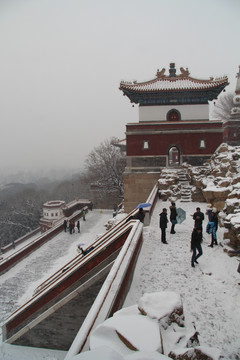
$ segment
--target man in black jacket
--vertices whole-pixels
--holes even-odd
[[[167,244],[166,237],[166,230],[168,221],[167,216],[167,209],[165,208],[163,208],[163,210],[161,214],[159,214],[160,218],[160,225],[159,223],[161,230],[161,241],[165,244]]]
[[[175,234],[176,233],[175,230],[175,226],[177,223],[177,217],[176,204],[173,202],[171,202],[170,211],[170,220],[172,224],[170,232],[171,234]]]
[[[202,231],[201,227],[198,227],[193,229],[191,237],[191,247],[190,251],[192,252],[191,265],[193,267],[195,267],[194,263],[198,263],[197,259],[202,255],[202,245],[201,247],[202,239]],[[198,253],[196,256],[197,251],[198,249]]]
[[[204,219],[204,215],[201,211],[199,207],[198,208],[197,206],[196,211],[193,215],[193,220],[195,220],[195,228],[200,227],[202,228],[202,224]]]

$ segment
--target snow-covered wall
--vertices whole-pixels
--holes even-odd
[[[209,104],[189,105],[172,105],[150,106],[139,106],[139,122],[146,121],[167,121],[167,113],[171,110],[175,109],[179,111],[181,115],[181,120],[204,120],[209,119]]]

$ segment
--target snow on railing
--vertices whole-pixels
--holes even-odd
[[[55,304],[53,308],[51,307],[44,311],[41,315],[34,319],[29,323],[25,322],[28,317],[29,315],[28,310],[31,306],[31,310],[36,309],[33,311],[39,310],[38,304],[41,302],[42,298],[46,299],[52,288],[54,289],[57,286],[61,286],[62,282],[66,280],[71,274],[67,274],[67,270],[60,278],[51,283],[41,291],[10,315],[7,320],[3,326],[3,335],[4,341],[11,343],[21,336],[30,329],[34,327],[40,321],[47,316],[53,312],[58,309],[58,303]],[[133,225],[137,223],[140,223],[138,219],[134,221],[129,221],[121,226],[121,228],[103,242],[97,247],[93,249],[89,256],[85,256],[81,259],[79,263],[75,265],[75,269],[72,268],[72,272],[73,271],[78,269],[90,260],[90,257],[94,257],[101,253],[106,249],[108,245],[121,238],[127,233],[127,238],[131,234]],[[24,326],[15,333],[10,334],[17,323],[19,327],[19,321],[25,323]],[[61,302],[66,300],[60,298],[59,307]],[[122,247],[125,245],[123,243]],[[32,317],[33,312],[31,312]]]
[[[63,272],[67,274],[69,272],[70,272],[72,268],[80,262],[84,255],[80,254],[78,255],[72,259],[51,276],[38,286],[33,295],[34,296],[41,292],[60,277],[63,275]],[[137,210],[135,210],[129,214],[101,236],[95,240],[96,241],[92,243],[84,250],[88,250],[91,246],[92,247],[96,248],[98,245],[102,244],[110,238],[117,233],[122,226],[126,221],[131,214]],[[85,258],[88,254],[83,257]]]
[[[43,283],[39,285],[39,291],[36,291],[33,297],[15,311],[8,317],[8,322],[12,319],[18,314],[22,312],[25,309],[32,303],[36,301],[50,290],[52,286],[55,286],[61,279],[61,281],[65,278],[67,278],[70,273],[77,267],[81,266],[88,261],[90,256],[92,256],[97,252],[103,250],[106,245],[115,238],[121,236],[127,229],[131,227],[131,222],[128,222],[125,227],[124,225],[126,221],[130,214],[134,213],[135,210],[129,214],[123,219],[113,228],[108,231],[89,246],[94,246],[94,248],[91,252],[86,255],[82,257],[82,255],[77,255],[76,257],[66,264]],[[67,270],[63,272],[64,268]]]
[[[31,252],[35,250],[44,243],[49,240],[54,236],[61,231],[61,229],[63,226],[63,221],[65,218],[64,216],[63,218],[56,221],[53,227],[40,235],[34,239],[28,242],[22,246],[17,248],[14,252],[6,257],[3,257],[0,262],[0,273],[7,271],[10,267],[14,265],[24,257],[30,253]],[[69,220],[74,219],[79,216],[80,216],[82,210],[78,210],[68,217]]]
[[[147,199],[146,203],[150,203],[151,205],[152,206],[144,209],[145,213],[144,225],[146,225],[146,226],[150,224],[151,216],[154,209],[155,204],[158,198],[158,187],[156,183],[152,190],[150,194]]]
[[[69,360],[79,353],[83,350],[88,350],[90,334],[96,326],[104,321],[110,314],[116,300],[117,294],[121,289],[121,287],[127,275],[129,276],[129,272],[133,271],[133,268],[130,268],[132,263],[132,259],[136,254],[136,249],[138,252],[140,243],[142,239],[142,233],[143,225],[140,221],[132,220],[127,224],[132,224],[132,228],[126,240],[105,281],[88,314],[83,323],[70,348],[65,359],[65,360]]]

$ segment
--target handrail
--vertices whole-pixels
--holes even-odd
[[[15,318],[18,313],[20,313],[27,308],[30,303],[33,303],[39,299],[39,298],[47,293],[49,289],[58,283],[58,280],[62,281],[68,277],[72,272],[74,268],[78,269],[82,265],[86,263],[90,260],[90,258],[104,250],[104,249],[113,239],[117,237],[119,238],[121,234],[123,234],[127,231],[131,229],[132,225],[132,222],[128,222],[122,226],[119,230],[114,232],[111,237],[107,239],[94,248],[92,252],[88,253],[86,256],[82,257],[79,261],[66,271],[63,273],[61,273],[61,275],[51,282],[49,282],[48,286],[47,286],[42,289],[29,300],[27,302],[17,309],[8,317],[7,322]]]
[[[38,290],[34,295],[38,294],[40,292],[56,279],[60,276],[61,276],[64,270],[66,269],[65,273],[69,271],[83,258],[83,254],[79,254],[59,269],[53,274],[38,286],[36,290],[39,288],[39,292]],[[95,247],[102,243],[111,236],[113,236],[126,221],[129,217],[129,216],[133,214],[136,210],[135,209],[116,224],[110,229],[108,230],[102,235],[86,248],[86,250],[93,246]],[[86,257],[88,254],[84,256]]]
[[[134,257],[139,250],[140,242],[142,235],[143,224],[137,220],[132,220],[133,225],[132,229],[115,262],[91,308],[88,313],[67,354],[65,360],[70,360],[74,356],[78,354],[83,350],[85,350],[89,342],[89,337],[94,328],[100,323],[104,321],[110,314],[111,310],[114,306],[114,302],[116,301],[117,293],[121,287],[126,276],[129,276],[129,272],[134,270],[132,261]]]
[[[34,250],[34,246],[38,247],[38,243],[40,246],[42,241],[43,243],[45,238],[46,238],[46,242],[50,238],[56,234],[56,232],[60,232],[62,227],[63,227],[63,222],[59,223],[58,221],[55,226],[45,232],[26,244],[21,247],[20,246],[17,250],[7,257],[3,258],[0,262],[0,272],[2,272],[8,268],[10,266],[18,261],[20,256],[22,255],[22,257],[32,251],[30,250]],[[67,219],[72,219],[79,216],[81,212],[81,210],[79,210],[75,212]],[[7,265],[10,264],[9,266]]]
[[[13,246],[17,247],[18,246],[23,243],[30,238],[35,235],[39,232],[40,232],[40,227],[39,227],[32,230],[19,238],[18,238],[14,240],[10,243],[9,243],[3,247],[1,247],[2,254],[4,254],[13,249]]]

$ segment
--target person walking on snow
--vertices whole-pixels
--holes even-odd
[[[159,214],[160,218],[160,223],[159,223],[161,230],[161,239],[162,243],[167,244],[166,237],[166,230],[168,221],[167,216],[167,209],[165,208],[163,208],[163,210],[161,214]]]
[[[202,231],[201,227],[198,227],[193,229],[191,237],[191,242],[190,251],[192,252],[191,265],[193,267],[195,267],[195,263],[198,264],[197,258],[198,259],[202,254],[202,245],[201,247],[202,239]],[[198,255],[197,253],[198,250]]]
[[[173,234],[175,234],[176,233],[174,228],[177,223],[177,215],[176,206],[174,202],[171,202],[170,211],[170,220],[172,224],[170,233]]]

